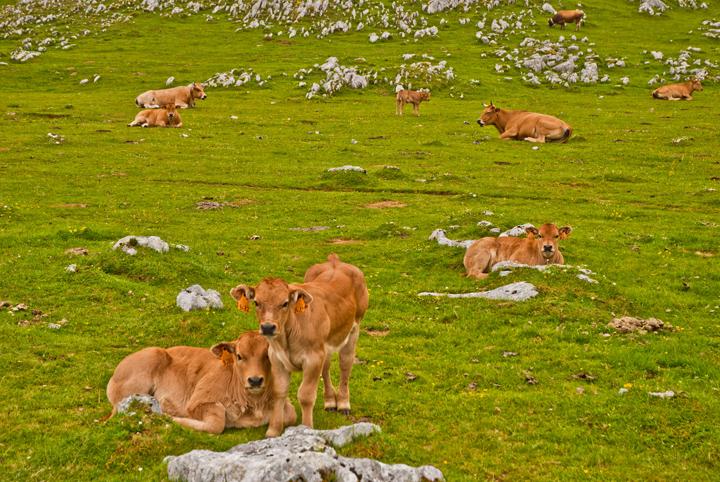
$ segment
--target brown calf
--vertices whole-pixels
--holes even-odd
[[[145,108],[156,108],[160,106],[172,103],[177,107],[182,108],[195,107],[195,99],[205,100],[207,96],[204,91],[204,86],[199,83],[195,82],[189,85],[165,89],[147,91],[137,96],[135,102],[138,107]]]
[[[417,116],[419,116],[419,106],[422,101],[430,101],[430,92],[426,91],[401,90],[397,92],[396,99],[396,115],[403,115],[405,104],[413,104],[413,113]]]
[[[683,83],[669,84],[655,89],[652,94],[653,98],[664,100],[693,100],[692,93],[695,91],[702,91],[703,89],[701,82],[697,79],[692,79]]]
[[[135,117],[133,121],[127,125],[131,127],[135,126],[146,127],[182,127],[182,120],[174,104],[170,103],[161,109],[149,109],[140,111]]]
[[[499,109],[491,102],[490,106],[486,106],[477,122],[480,126],[494,125],[500,134],[500,138],[504,140],[512,139],[543,143],[548,142],[567,142],[572,133],[572,128],[565,122],[552,116],[530,112]]]
[[[580,25],[583,20],[585,15],[582,10],[561,10],[557,11],[555,15],[549,19],[548,23],[550,27],[556,24],[560,25],[562,30],[565,28],[565,24],[574,23],[576,24],[576,31],[580,30]]]
[[[572,230],[569,226],[559,228],[554,224],[544,224],[540,228],[530,227],[526,229],[527,238],[508,237],[485,237],[474,242],[468,249],[464,258],[464,264],[468,276],[480,278],[485,278],[496,263],[503,261],[512,261],[523,264],[531,265],[564,264],[564,258],[559,249],[558,240],[568,238]]]
[[[273,383],[267,341],[254,331],[242,335],[234,342],[220,343],[209,349],[181,346],[165,349],[154,347],[144,349],[128,356],[120,362],[107,386],[107,396],[113,407],[112,416],[116,413],[118,404],[126,397],[136,394],[154,396],[158,401],[164,413],[171,416],[175,422],[192,429],[220,434],[226,428],[258,427],[267,423],[274,404],[272,388]],[[294,424],[296,419],[295,409],[287,402],[283,405],[284,423],[289,425]]]
[[[254,288],[246,285],[238,285],[229,292],[237,301],[239,310],[249,311],[248,301],[254,301],[260,332],[270,343],[269,353],[275,384],[274,388],[275,404],[266,435],[270,437],[280,435],[284,429],[283,408],[286,403],[291,372],[302,371],[302,382],[298,391],[298,399],[302,408],[302,424],[313,427],[313,412],[320,375],[322,374],[324,385],[324,405],[327,410],[338,410],[346,414],[350,411],[349,381],[359,334],[359,324],[368,307],[368,292],[363,273],[355,266],[342,262],[332,253],[327,262],[311,266],[305,274],[304,283],[289,284],[281,279],[266,279]],[[331,357],[334,352],[339,352],[340,382],[336,393],[329,376]]]

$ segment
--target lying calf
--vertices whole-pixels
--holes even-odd
[[[137,96],[135,102],[138,107],[145,108],[156,108],[160,106],[172,103],[177,107],[186,108],[195,106],[195,99],[205,100],[207,96],[204,91],[204,88],[202,84],[195,82],[190,85],[158,90],[147,91]]]
[[[117,367],[107,386],[107,396],[113,407],[112,416],[116,413],[118,405],[124,398],[135,394],[155,396],[164,413],[171,416],[175,422],[192,429],[213,433],[222,433],[225,428],[257,427],[268,423],[270,412],[274,405],[271,370],[268,354],[268,342],[256,332],[249,332],[240,336],[236,341],[220,343],[209,349],[181,346],[165,349],[154,347],[141,350],[126,357]],[[284,423],[290,425],[295,424],[296,416],[294,408],[288,401],[281,407]]]
[[[518,263],[529,265],[564,264],[564,258],[559,249],[558,240],[568,238],[572,230],[569,226],[559,228],[554,224],[544,224],[540,228],[530,227],[526,229],[527,238],[505,237],[485,237],[474,242],[468,249],[464,258],[464,264],[468,276],[472,277],[483,278],[487,277],[493,265],[502,261],[514,261]]]
[[[696,79],[692,79],[684,83],[669,84],[655,89],[652,94],[653,98],[664,100],[693,100],[692,93],[695,91],[702,91],[703,89],[701,82]]]
[[[553,116],[531,112],[500,109],[494,106],[492,101],[490,105],[486,106],[477,122],[483,127],[487,125],[494,125],[500,134],[502,140],[512,139],[543,143],[548,142],[567,142],[572,133],[572,129],[567,123]]]
[[[162,109],[149,109],[141,111],[137,114],[132,122],[127,125],[131,127],[135,126],[148,127],[182,127],[182,120],[176,109],[175,105],[171,103],[167,105]]]

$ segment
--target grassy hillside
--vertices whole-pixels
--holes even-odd
[[[262,437],[265,429],[231,430],[218,436],[192,432],[161,418],[131,417],[99,421],[110,410],[104,387],[121,358],[145,346],[211,345],[256,327],[255,316],[234,310],[229,288],[275,275],[297,282],[308,267],[334,252],[366,272],[371,298],[351,380],[353,419],[380,423],[383,433],[341,450],[347,455],[376,457],[387,463],[434,464],[451,480],[508,479],[714,479],[719,471],[720,309],[720,205],[717,68],[710,67],[705,89],[690,102],[653,102],[647,81],[668,69],[648,52],[675,58],[690,45],[701,50],[691,58],[718,62],[720,45],[700,30],[702,20],[720,19],[717,1],[704,11],[674,7],[657,18],[637,13],[637,1],[584,1],[589,20],[574,42],[597,53],[600,70],[609,83],[529,86],[513,63],[495,56],[500,47],[510,52],[527,36],[571,43],[572,30],[549,29],[539,4],[532,7],[537,25],[499,36],[495,47],[476,40],[477,23],[526,10],[521,4],[420,15],[439,28],[438,38],[401,38],[396,29],[369,25],[359,32],[288,38],[286,26],[241,31],[224,14],[181,16],[126,10],[132,19],[99,28],[95,17],[76,15],[67,21],[68,31],[92,30],[67,50],[52,48],[24,64],[8,59],[27,34],[0,39],[0,172],[0,300],[27,304],[28,311],[0,310],[0,465],[7,480],[155,480],[165,478],[164,456],[199,448],[221,450]],[[476,224],[485,218],[504,230],[522,222],[569,224],[575,229],[562,246],[567,263],[593,269],[597,285],[576,279],[576,272],[523,270],[481,281],[464,278],[461,249],[439,246],[426,238],[438,227],[456,239],[474,239],[490,233]],[[380,83],[307,101],[308,87],[322,77],[315,69],[302,88],[292,74],[334,56],[342,63],[394,77],[405,54],[428,55],[454,68],[454,81],[412,84],[433,89],[419,116],[394,116],[394,83]],[[137,111],[133,97],[174,77],[178,86],[238,67],[251,68],[269,81],[235,88],[210,88],[196,109],[182,111],[183,129],[126,128]],[[499,141],[496,129],[475,124],[484,103],[491,100],[501,107],[556,114],[574,127],[574,138],[562,146]],[[535,283],[541,295],[524,303],[419,298],[420,291],[470,292],[521,280]],[[176,293],[195,282],[223,293],[226,310],[184,313],[174,306]],[[192,248],[163,254],[142,250],[133,258],[110,248],[127,234],[154,235]],[[620,335],[605,326],[614,316],[657,317],[677,328],[656,334]],[[346,417],[316,409],[316,427],[329,429],[349,422]],[[345,163],[364,167],[368,174],[325,172]],[[207,200],[236,203],[217,210],[197,210],[196,203]],[[675,390],[673,400],[652,399],[647,392]],[[369,33],[392,32],[390,40],[369,43]],[[393,200],[403,206],[377,209],[368,204]],[[607,58],[624,58],[626,67],[607,68]],[[83,246],[90,255],[75,257],[64,251]],[[329,227],[312,233],[292,228]],[[47,327],[66,319],[60,330]],[[78,273],[64,271],[73,262]]]

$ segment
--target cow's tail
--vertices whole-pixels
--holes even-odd
[[[337,266],[340,262],[340,260],[337,254],[335,253],[331,253],[326,260],[332,264],[333,268],[337,267]]]

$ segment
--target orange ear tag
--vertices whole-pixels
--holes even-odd
[[[249,303],[247,297],[243,294],[240,299],[237,300],[237,309],[246,313],[249,312]]]
[[[296,313],[301,313],[305,311],[306,306],[303,298],[299,298],[296,304],[294,309]]]

